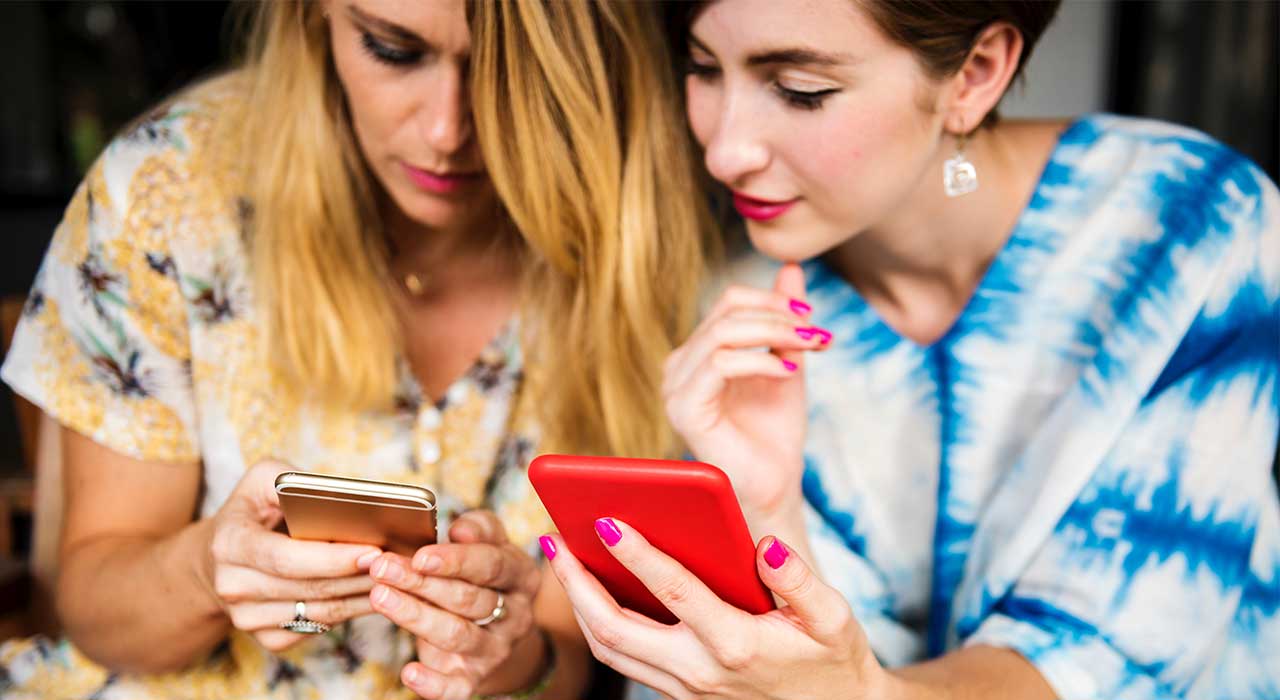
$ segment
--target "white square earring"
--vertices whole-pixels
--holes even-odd
[[[978,180],[975,166],[965,157],[964,148],[967,138],[963,133],[958,139],[957,154],[944,162],[944,188],[948,197],[957,197],[975,191],[978,187]]]

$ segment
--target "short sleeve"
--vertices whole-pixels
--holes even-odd
[[[172,251],[170,229],[180,215],[183,198],[178,151],[157,141],[128,134],[113,142],[80,184],[56,230],[31,291],[1,374],[5,382],[64,426],[122,454],[139,459],[188,462],[198,458],[186,308]]]
[[[1229,251],[1206,301],[1123,433],[1011,590],[970,630],[960,630],[967,645],[984,644],[1015,649],[1032,662],[1062,699],[1199,697],[1194,690],[1214,681],[1215,669],[1226,648],[1242,645],[1266,654],[1235,622],[1252,581],[1267,580],[1273,573],[1257,571],[1259,543],[1276,541],[1277,505],[1270,472],[1280,426],[1280,205],[1275,187],[1256,172],[1254,208],[1241,208]]]

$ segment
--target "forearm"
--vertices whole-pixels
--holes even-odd
[[[57,605],[60,619],[70,639],[88,656],[111,670],[141,673],[156,673],[180,669],[196,661],[226,637],[231,625],[213,596],[208,574],[205,570],[212,521],[201,519],[164,538],[104,536],[83,542],[66,552],[57,587]]]
[[[876,700],[1051,700],[1057,696],[1033,665],[1017,652],[1007,649],[985,646],[974,646],[954,651],[934,660],[887,671],[884,678],[884,687]]]

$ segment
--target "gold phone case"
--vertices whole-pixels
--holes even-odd
[[[284,472],[276,478],[275,485],[290,536],[301,539],[368,544],[409,556],[423,545],[435,543],[437,539],[435,497],[431,491],[420,486],[304,472]]]

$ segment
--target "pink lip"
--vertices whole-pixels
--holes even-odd
[[[748,219],[759,221],[767,221],[782,215],[799,200],[793,199],[788,201],[778,202],[757,199],[735,192],[733,196],[734,205],[738,212]]]
[[[451,194],[465,187],[476,184],[483,179],[483,175],[478,173],[447,173],[443,174],[421,169],[402,163],[403,168],[410,180],[422,190],[437,194]]]

